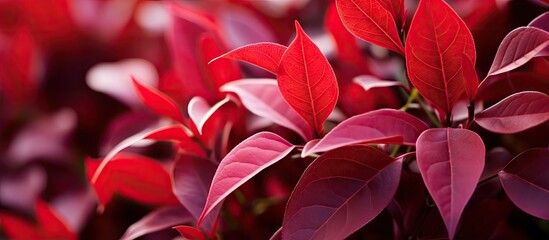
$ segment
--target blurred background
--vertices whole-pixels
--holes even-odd
[[[169,95],[184,107],[192,96],[200,95],[213,104],[218,97],[206,82],[203,67],[213,56],[202,56],[197,53],[198,43],[204,33],[208,33],[223,52],[254,42],[274,42],[286,45],[294,38],[294,20],[298,20],[336,69],[341,86],[340,107],[346,117],[383,106],[400,107],[401,101],[386,97],[383,91],[364,93],[360,87],[348,85],[355,75],[367,73],[390,79],[400,78],[397,73],[403,66],[403,59],[394,53],[359,41],[361,59],[354,59],[353,54],[343,54],[342,43],[337,42],[326,27],[328,9],[333,2],[329,0],[185,0],[175,1],[125,0],[0,0],[0,213],[21,218],[36,223],[36,202],[45,201],[80,239],[119,239],[128,227],[154,208],[122,197],[115,197],[103,212],[97,211],[97,200],[87,181],[84,160],[88,157],[102,157],[121,140],[141,130],[159,118],[143,106],[131,84],[131,75]],[[449,2],[471,28],[478,52],[477,70],[483,78],[503,37],[514,28],[528,24],[531,20],[548,9],[548,5],[542,1],[514,0],[454,0]],[[269,220],[259,218],[263,227],[256,228],[256,235],[237,228],[226,239],[248,236],[268,236],[278,228],[281,219]],[[527,65],[539,77],[547,79],[546,63],[538,59]],[[242,69],[242,77],[273,77],[268,73],[245,65]],[[172,238],[178,236],[174,230],[162,234],[149,236],[144,239]],[[407,0],[408,24],[413,15],[417,1]],[[9,239],[7,235],[0,221],[0,239]],[[235,219],[241,226],[255,219]],[[162,145],[157,154],[162,157]]]

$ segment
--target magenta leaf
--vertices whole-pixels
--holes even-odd
[[[534,216],[547,220],[549,220],[549,190],[549,175],[546,173],[549,168],[549,148],[536,148],[525,151],[517,156],[499,173],[499,177],[508,196],[514,204],[524,211]]]
[[[280,160],[288,154],[294,147],[294,146],[276,134],[268,132],[262,132],[254,135],[243,141],[227,154],[220,164],[214,176],[204,209],[197,224],[201,225],[205,218],[224,198],[237,188],[264,169]]]
[[[174,164],[173,171],[172,170],[173,191],[179,201],[189,212],[195,221],[198,220],[206,202],[207,194],[217,167],[214,163],[207,159],[186,155],[182,155]],[[212,227],[215,216],[212,218],[207,218],[207,221],[203,225],[203,227],[208,228]]]
[[[549,96],[543,93],[532,91],[520,92],[512,95],[506,98],[489,108],[480,113],[475,117],[475,121],[481,126],[486,129],[493,132],[507,134],[520,132],[543,123],[549,119]]]
[[[543,51],[549,44],[549,32],[533,27],[520,27],[510,32],[503,40],[499,47],[494,60],[490,69],[487,75],[495,75],[510,71],[519,67],[535,57],[545,55]]]
[[[265,69],[273,73],[276,73],[278,69],[280,61],[287,47],[274,43],[255,43],[238,48],[231,51],[211,60],[210,63],[215,61],[221,58],[225,58],[239,60],[244,61]]]
[[[534,27],[547,31],[549,31],[549,11],[547,11],[536,18],[529,23],[528,26],[533,27]]]
[[[154,210],[138,221],[131,225],[120,239],[121,240],[129,240],[138,238],[147,234],[170,228],[176,225],[193,221],[192,217],[186,209],[180,206],[174,206],[170,207],[165,207]]]
[[[400,110],[386,109],[380,109],[352,117],[342,122],[334,128],[319,141],[307,144],[301,155],[305,156],[311,153],[324,152],[340,147],[360,143],[393,143],[414,146],[419,135],[424,131],[428,129],[427,125],[414,116]]]
[[[376,0],[337,0],[336,3],[337,9],[342,22],[348,30],[356,36],[366,41],[394,51],[401,54],[404,54],[404,48],[398,34],[397,27],[391,11],[396,10],[397,9],[387,9],[390,3]]]
[[[417,161],[422,177],[427,188],[437,206],[447,228],[450,239],[453,239],[456,232],[460,217],[467,203],[471,197],[476,187],[484,167],[485,148],[482,139],[475,133],[467,129],[439,128],[437,129],[430,129],[422,133],[418,139],[416,144],[417,154]]]
[[[533,72],[509,72],[507,73],[489,77],[480,84],[476,100],[480,101],[489,102],[498,101],[512,94],[524,91],[538,91],[549,95],[549,79],[541,74],[537,74]]]
[[[323,134],[323,123],[331,113],[337,103],[339,92],[336,76],[330,64],[320,50],[305,33],[297,21],[295,22],[296,32],[296,37],[285,52],[281,60],[277,75],[278,84],[283,97],[288,103],[315,131],[317,135]]]
[[[284,99],[281,94],[275,79],[243,79],[228,83],[221,87],[221,91],[232,92],[238,95],[243,105],[252,113],[270,120],[275,123],[288,128],[296,132],[306,141],[312,139],[312,130],[307,124],[288,104]]]
[[[368,75],[361,75],[354,78],[353,82],[359,85],[367,91],[373,88],[388,87],[397,86],[402,87],[405,89],[409,89],[404,84],[398,81],[394,81],[384,80],[378,78],[374,76]]]
[[[288,201],[284,217],[282,231],[282,239],[344,239],[372,220],[389,204],[397,189],[401,172],[402,162],[395,160],[379,150],[370,147],[360,146],[350,146],[325,153],[310,164],[303,174]]]

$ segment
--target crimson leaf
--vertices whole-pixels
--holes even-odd
[[[521,209],[530,214],[549,221],[549,208],[547,204],[549,201],[549,178],[546,171],[549,167],[549,148],[536,148],[525,151],[517,156],[499,173],[499,177],[506,192],[510,199]]]
[[[396,161],[384,153],[374,148],[361,146],[350,146],[325,153],[310,164],[303,174],[288,201],[284,217],[282,229],[282,239],[344,239],[377,216],[389,203],[393,197],[399,184],[401,169],[401,161]]]
[[[227,154],[220,164],[214,176],[204,209],[197,224],[201,225],[207,215],[228,195],[237,188],[261,171],[271,165],[275,163],[287,155],[294,147],[294,146],[276,134],[268,132],[262,132],[254,135],[243,141]]]
[[[225,58],[239,60],[247,62],[255,65],[265,69],[273,73],[276,73],[278,69],[280,61],[283,55],[287,48],[285,46],[274,43],[264,42],[266,43],[257,43],[244,46],[233,50],[211,60],[210,63],[218,60],[221,58]]]
[[[404,54],[404,48],[398,34],[397,26],[389,9],[386,8],[388,4],[377,0],[337,0],[336,4],[340,18],[347,29],[356,36],[368,42],[384,47],[401,54]]]
[[[336,77],[331,66],[319,49],[305,33],[297,21],[295,23],[297,36],[285,52],[281,60],[277,75],[278,84],[282,95],[290,105],[319,135],[323,133],[323,124],[334,108],[337,102],[339,92]]]
[[[410,27],[409,34],[406,40],[406,62],[408,75],[412,83],[422,95],[446,113],[450,112],[465,90],[466,81],[463,71],[463,58],[467,57],[474,67],[476,56],[474,43],[471,33],[465,24],[446,2],[439,0],[421,0]]]
[[[430,129],[422,133],[418,139],[416,144],[417,154],[416,152],[418,166],[425,184],[427,188],[438,208],[446,225],[450,239],[454,238],[460,217],[466,204],[472,196],[480,177],[484,167],[485,148],[482,139],[475,133],[466,129],[440,128],[438,129]]]
[[[527,91],[514,94],[506,98],[489,108],[480,113],[475,117],[475,121],[481,126],[486,129],[493,132],[507,134],[520,132],[543,123],[549,119],[549,96],[543,93],[532,91]]]

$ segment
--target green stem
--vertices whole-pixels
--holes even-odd
[[[410,105],[412,103],[418,98],[419,94],[419,93],[416,88],[412,88],[412,89],[408,98],[407,101],[404,106],[399,109],[406,112]]]
[[[394,158],[395,158],[401,146],[402,145],[396,145],[393,149],[391,153],[390,154],[391,157]]]
[[[427,115],[432,122],[436,127],[440,128],[442,127],[442,123],[440,121],[432,112],[428,110],[424,101],[420,98],[417,98],[418,102],[421,108]]]

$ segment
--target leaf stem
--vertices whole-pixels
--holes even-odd
[[[417,102],[418,102],[421,108],[427,115],[431,121],[436,127],[440,128],[442,127],[442,123],[440,121],[432,112],[428,110],[425,103],[421,98],[417,98]]]
[[[470,124],[474,121],[475,105],[474,102],[470,102],[472,103],[469,103],[468,110],[468,117],[466,125],[466,128],[469,128]]]
[[[410,105],[412,103],[418,98],[419,94],[417,89],[413,87],[407,100],[407,101],[404,106],[399,109],[406,112]]]

